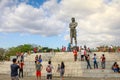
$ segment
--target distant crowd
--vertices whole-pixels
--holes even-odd
[[[81,49],[78,53],[77,49],[74,49],[73,51],[74,57],[74,61],[77,61],[78,55],[79,53],[79,59],[81,59],[81,61],[86,61],[87,65],[87,70],[88,68],[92,69],[90,62],[91,57],[89,56],[92,54],[91,51],[87,50],[87,48],[81,48]],[[100,61],[101,65],[101,68],[104,69],[106,68],[106,58],[104,54],[102,54],[100,58],[99,58],[101,62]],[[95,52],[92,58],[94,69],[98,69],[98,63],[99,63],[97,59],[98,59],[97,54],[96,56]],[[117,62],[113,62],[115,63],[111,66],[111,69],[115,72],[116,72],[120,73],[120,68]]]

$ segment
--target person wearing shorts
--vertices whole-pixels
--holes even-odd
[[[41,71],[37,70],[36,73],[36,77],[41,77]]]
[[[37,62],[35,65],[36,65],[36,80],[41,79],[41,71],[43,67],[41,63],[38,61]]]

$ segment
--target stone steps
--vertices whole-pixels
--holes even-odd
[[[42,57],[43,61],[47,61],[48,59],[52,58],[53,61],[56,60],[56,62],[63,60],[66,61],[72,61],[74,59],[73,54],[72,52],[67,52],[69,53],[65,52],[61,52],[63,53],[56,53],[51,55],[51,53],[42,53],[32,54],[31,57],[30,55],[26,61],[28,60],[29,61],[34,61],[34,57],[37,55],[42,55]],[[117,55],[110,54],[112,55],[108,55],[109,53],[105,53],[106,59],[106,61],[114,61],[118,60],[116,61],[120,60],[120,59],[115,56]],[[102,54],[103,53],[96,53],[98,57],[98,61],[100,61],[99,57],[100,58]],[[92,60],[92,58],[93,54],[89,54],[92,56],[90,56]],[[81,56],[78,55],[78,59],[81,59],[79,57]],[[55,58],[60,58],[58,59]],[[63,54],[64,54],[64,55],[63,56]],[[107,55],[106,55],[106,54],[107,54]]]
[[[87,64],[86,61],[79,61],[79,59],[75,62],[73,57],[73,53],[71,52],[62,52],[58,53],[43,53],[31,54],[31,55],[26,57],[25,60],[24,71],[24,75],[29,76],[35,76],[36,72],[35,74],[35,64],[34,60],[36,55],[41,55],[43,60],[42,62],[43,68],[42,72],[42,76],[46,76],[46,67],[48,63],[48,61],[51,57],[52,64],[54,68],[53,71],[53,76],[59,77],[60,74],[57,72],[56,72],[58,64],[60,64],[62,60],[63,61],[64,61],[66,67],[65,68],[65,75],[63,76],[68,77],[106,77],[104,76],[111,77],[120,77],[120,74],[116,73],[114,73],[111,69],[111,67],[116,60],[117,60],[117,61],[120,66],[120,62],[118,54],[111,53],[113,54],[108,53],[104,53],[106,57],[106,69],[101,69],[101,63],[99,58],[98,60],[99,64],[98,62],[99,67],[98,67],[99,69],[85,69],[87,68]],[[4,65],[0,65],[0,69],[2,68],[4,69],[0,71],[0,73],[10,74],[10,65],[12,62],[7,63],[6,61]],[[103,53],[101,52],[96,52],[97,57],[100,58]],[[93,62],[92,58],[93,54],[90,54],[91,59],[90,61],[92,68],[93,68]],[[79,58],[79,55],[78,56]]]
[[[56,72],[57,68],[57,65],[61,63],[61,61],[64,61],[66,68],[65,76],[69,76],[78,77],[82,76],[83,77],[104,77],[105,75],[109,75],[109,74],[113,76],[107,76],[110,77],[114,77],[115,74],[116,75],[111,69],[111,67],[116,60],[119,60],[118,56],[117,56],[114,54],[104,53],[106,57],[106,68],[105,70],[101,69],[100,65],[101,66],[100,58],[103,53],[100,52],[99,54],[99,52],[97,53],[96,54],[98,58],[99,59],[97,59],[99,63],[98,62],[99,69],[88,69],[90,70],[86,69],[87,65],[88,64],[84,61],[79,61],[79,60],[75,62],[72,60],[74,59],[73,54],[74,53],[70,52],[66,53],[68,52],[63,52],[61,53],[55,53],[53,57],[52,55],[51,61],[52,59],[52,64],[54,67],[53,75],[55,76],[59,76],[59,73]],[[30,69],[32,69],[27,71],[30,71],[28,75],[35,75],[35,69],[34,62],[30,62],[29,65],[33,65],[31,67],[27,67]],[[44,66],[42,73],[44,77],[46,74],[45,68],[47,66],[47,61],[45,61],[41,63],[45,66],[45,67]],[[90,61],[92,68],[93,68],[93,62],[92,58],[93,54],[90,54],[91,59]],[[32,57],[30,58],[33,58],[33,54]],[[42,54],[41,54],[42,56],[44,55]],[[77,56],[80,57],[80,55]],[[120,77],[119,73],[117,76],[119,75]],[[48,55],[47,53],[46,55]],[[114,75],[112,75],[113,73]]]

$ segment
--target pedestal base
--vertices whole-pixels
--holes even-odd
[[[72,52],[75,48],[78,52],[79,51],[78,46],[72,46],[71,49]]]

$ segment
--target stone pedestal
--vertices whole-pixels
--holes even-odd
[[[79,51],[78,48],[78,46],[71,46],[71,50],[72,52],[75,48],[78,52]]]

